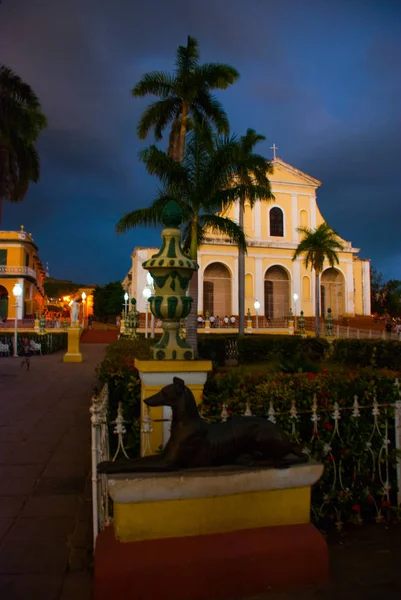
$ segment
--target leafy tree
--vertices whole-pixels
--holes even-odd
[[[35,145],[40,133],[46,126],[46,119],[42,112],[39,100],[30,86],[8,67],[0,64],[0,223],[1,221],[1,207],[2,201],[19,202],[23,200],[31,182],[38,183],[40,171],[40,161]]]
[[[237,142],[235,150],[233,154],[233,181],[235,182],[236,194],[236,200],[240,202],[239,221],[239,225],[243,230],[244,224],[245,201],[249,202],[252,209],[256,200],[269,201],[273,200],[274,196],[271,191],[270,181],[267,174],[272,173],[273,169],[272,163],[267,159],[261,155],[254,152],[255,146],[266,139],[263,135],[257,134],[255,130],[248,129],[245,136],[242,136]],[[239,246],[238,277],[239,334],[244,335],[245,321],[245,249]]]
[[[323,270],[324,261],[327,260],[332,268],[339,263],[339,260],[337,252],[343,250],[343,246],[338,239],[338,234],[330,228],[328,224],[324,222],[315,229],[311,229],[306,227],[301,227],[296,230],[304,235],[293,255],[292,260],[296,260],[300,255],[305,255],[305,266],[315,270],[315,335],[319,338],[320,295],[320,277]]]
[[[154,226],[160,223],[161,215],[164,205],[173,198],[182,208],[184,222],[183,243],[193,260],[197,260],[198,248],[209,231],[223,234],[240,247],[246,249],[245,236],[241,227],[236,223],[222,214],[215,213],[234,200],[240,192],[239,187],[234,185],[232,178],[233,154],[238,146],[236,138],[226,139],[214,138],[212,141],[200,126],[190,132],[182,164],[175,161],[173,157],[153,146],[141,153],[141,157],[145,164],[149,173],[157,176],[164,186],[150,207],[134,211],[124,216],[117,225],[117,232],[122,233],[138,226]],[[193,299],[191,311],[187,319],[187,339],[197,355],[197,332],[198,276],[193,276],[190,285],[190,294]]]
[[[110,317],[114,317],[121,313],[124,300],[124,290],[120,281],[111,282],[103,286],[96,286],[93,295],[93,311],[96,317],[107,322]]]
[[[91,287],[84,284],[77,283],[67,280],[60,280],[52,278],[47,278],[44,283],[44,287],[45,293],[48,298],[55,298],[76,292],[79,288],[86,287]]]
[[[186,46],[179,46],[176,53],[175,70],[173,74],[157,71],[145,74],[132,90],[132,96],[137,97],[143,97],[150,94],[161,98],[149,106],[142,115],[137,128],[139,138],[143,140],[147,137],[149,131],[153,129],[156,141],[160,141],[167,126],[171,124],[169,143],[169,155],[181,163],[184,159],[186,133],[194,124],[204,121],[215,127],[219,134],[229,134],[229,125],[227,116],[221,104],[211,92],[216,89],[225,89],[239,78],[238,72],[230,65],[219,63],[212,63],[200,64],[200,57],[197,40],[188,36]]]
[[[380,315],[389,314],[394,317],[401,316],[401,281],[397,280],[390,280],[385,282],[382,274],[372,267],[371,272],[371,290],[372,312]]]

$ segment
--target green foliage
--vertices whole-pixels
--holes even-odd
[[[303,254],[305,258],[305,266],[316,270],[319,275],[322,271],[325,258],[332,267],[339,263],[338,252],[344,249],[338,238],[338,234],[329,227],[328,223],[323,223],[314,229],[305,227],[301,227],[296,230],[304,236],[294,253],[293,260]]]
[[[176,55],[176,68],[173,74],[157,71],[145,74],[132,90],[133,97],[143,97],[147,95],[153,95],[161,99],[149,106],[142,115],[137,130],[140,139],[145,139],[152,128],[156,141],[161,140],[165,129],[171,124],[169,147],[169,155],[181,163],[184,150],[186,132],[201,121],[206,121],[209,129],[212,125],[219,133],[227,135],[229,131],[229,125],[227,116],[222,106],[218,100],[211,92],[216,89],[225,89],[237,80],[239,76],[238,72],[230,65],[219,63],[209,63],[201,65],[199,61],[200,56],[197,40],[188,36],[186,46],[179,46]]]
[[[401,316],[401,281],[395,280],[384,281],[383,275],[372,268],[371,271],[371,290],[372,312],[380,315],[389,314],[394,317]]]
[[[124,300],[124,290],[120,281],[108,283],[104,286],[96,286],[93,295],[93,303],[94,301],[93,309],[94,313],[98,319],[103,320],[107,322],[110,317],[114,317],[122,312]]]
[[[113,432],[114,427],[112,423],[115,419],[119,402],[122,403],[124,418],[126,422],[127,434],[125,438],[125,446],[131,457],[139,455],[140,443],[140,426],[139,422],[140,412],[140,382],[138,372],[134,365],[135,358],[150,359],[150,348],[155,341],[141,337],[135,340],[120,340],[107,346],[105,359],[98,365],[96,371],[100,389],[107,382],[109,389],[109,414],[108,421],[109,425],[110,449],[112,457],[116,449],[117,440]]]
[[[19,202],[23,200],[31,182],[38,183],[40,171],[40,162],[36,147],[36,143],[41,131],[47,126],[46,119],[42,112],[39,100],[30,86],[23,81],[13,70],[0,64],[0,201],[5,200],[13,202]]]
[[[278,362],[289,361],[296,355],[304,361],[319,362],[324,358],[330,346],[326,340],[318,338],[302,338],[297,336],[261,335],[254,334],[247,336],[201,334],[199,338],[199,353],[202,358],[211,360],[218,365],[224,365],[227,355],[227,340],[237,340],[239,364],[249,364],[272,361]]]
[[[41,344],[42,354],[45,355],[50,354],[67,349],[68,341],[67,332],[41,334],[33,332],[20,332],[18,335],[18,351],[20,351],[22,347],[23,338],[26,337],[31,341]],[[13,344],[14,340],[14,334],[9,332],[0,334],[0,341],[4,343]]]
[[[53,278],[47,278],[44,283],[44,287],[45,293],[48,298],[55,298],[75,292],[82,287],[88,287],[88,286],[70,281],[66,280],[60,280]]]
[[[338,339],[333,341],[333,352],[332,359],[336,362],[349,365],[357,365],[361,367],[372,367],[385,368],[398,371],[401,370],[401,342],[396,341],[376,340],[363,339],[365,340]]]
[[[223,403],[231,415],[243,415],[248,402],[254,415],[266,418],[273,414],[281,428],[287,432],[298,446],[305,449],[311,457],[324,463],[324,475],[313,488],[312,497],[313,520],[324,529],[334,523],[369,521],[382,519],[388,512],[388,504],[396,505],[396,456],[393,406],[380,406],[376,427],[372,412],[372,405],[376,397],[379,404],[392,404],[399,399],[393,376],[378,372],[366,371],[330,374],[327,370],[318,375],[312,373],[291,375],[282,374],[268,375],[263,373],[248,375],[234,371],[216,374],[209,377],[205,386],[202,405],[202,415],[208,420],[219,421]],[[385,477],[385,454],[383,448],[383,440],[386,434],[390,439],[388,462],[391,489],[389,503],[384,493],[380,473]],[[334,412],[337,405],[340,410],[339,431],[335,430]],[[358,396],[360,417],[353,416],[354,395]],[[312,420],[314,395],[316,394],[317,430]],[[290,414],[295,405],[297,412],[296,418]]]

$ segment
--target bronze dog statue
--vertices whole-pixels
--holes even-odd
[[[182,469],[213,467],[237,464],[246,458],[251,466],[264,465],[283,467],[307,461],[308,457],[293,445],[286,434],[276,425],[267,420],[256,417],[233,417],[222,423],[209,424],[201,418],[193,395],[182,379],[174,377],[173,384],[168,385],[144,402],[150,407],[167,406],[172,407],[172,418],[171,435],[163,451],[159,454],[136,459],[101,463],[98,467],[98,472],[113,473],[170,471]]]

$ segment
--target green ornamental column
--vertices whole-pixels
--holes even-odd
[[[194,360],[194,353],[192,347],[180,337],[180,319],[185,319],[191,310],[192,298],[187,295],[188,286],[194,272],[199,268],[198,264],[185,254],[181,246],[181,233],[179,227],[182,222],[182,210],[176,202],[169,201],[164,208],[162,214],[162,221],[165,226],[162,232],[162,245],[159,252],[143,263],[142,267],[150,272],[154,280],[155,294],[149,298],[150,310],[155,317],[162,320],[163,337],[152,348],[153,358],[157,360]]]

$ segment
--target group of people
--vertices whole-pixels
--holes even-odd
[[[209,318],[210,327],[215,328],[220,328],[222,327],[227,328],[236,326],[236,317],[232,315],[229,318],[227,315],[223,318],[221,318],[217,315],[216,317],[212,315]],[[205,327],[205,319],[203,315],[199,315],[197,319],[198,327]]]

